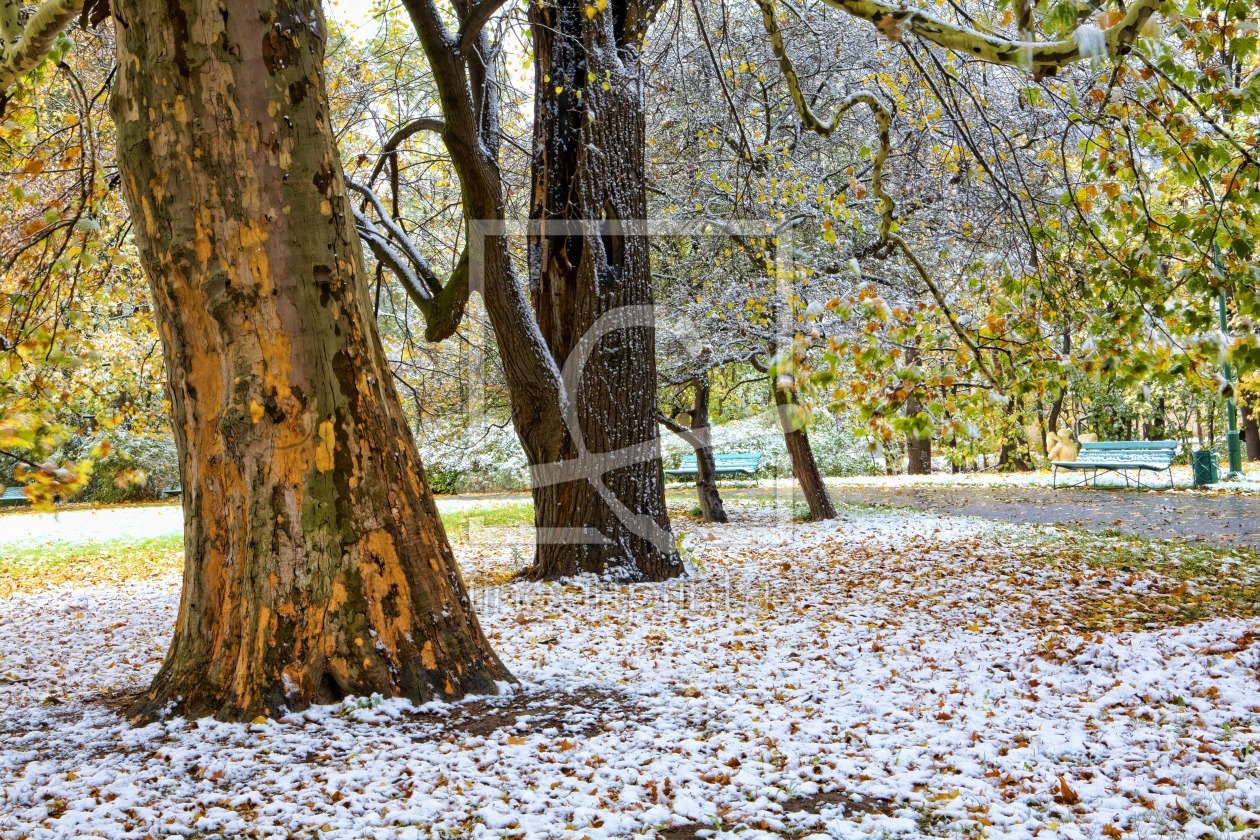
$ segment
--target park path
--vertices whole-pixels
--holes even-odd
[[[963,515],[1014,523],[1067,525],[1095,531],[1114,530],[1147,538],[1201,541],[1260,550],[1260,494],[1212,494],[1177,492],[1139,492],[1110,489],[1053,489],[1028,486],[932,485],[883,487],[828,482],[835,502],[915,509],[944,515]],[[182,532],[182,509],[176,504],[61,509],[55,513],[10,512],[0,515],[0,548],[51,542],[76,543],[123,539],[135,540],[176,535]],[[531,501],[527,494],[442,497],[436,501],[441,513]],[[723,495],[731,501],[767,499],[794,490],[788,481],[775,489],[763,482],[759,487],[723,488]],[[670,499],[685,500],[694,496],[694,489],[671,488]]]
[[[7,545],[28,546],[49,542],[76,544],[80,543],[119,540],[139,540],[165,537],[181,534],[183,527],[182,507],[176,503],[140,505],[124,505],[105,507],[68,507],[49,513],[14,511],[0,515],[0,549]],[[437,505],[440,513],[451,513],[478,507],[491,507],[531,501],[528,494],[478,495],[438,498]]]
[[[963,515],[1014,523],[1067,525],[1095,531],[1114,530],[1146,538],[1210,542],[1260,551],[1260,494],[1214,494],[1158,491],[1146,492],[1106,489],[1062,489],[998,486],[959,486],[879,487],[830,484],[830,490],[836,502],[909,508],[941,514]]]

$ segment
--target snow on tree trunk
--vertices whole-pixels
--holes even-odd
[[[534,489],[538,545],[532,578],[551,579],[588,571],[628,580],[665,580],[683,572],[666,511],[657,421],[655,334],[648,239],[641,225],[646,215],[644,80],[637,37],[646,25],[646,8],[619,0],[600,10],[582,0],[560,0],[530,6],[536,71],[535,130],[531,219],[545,228],[529,239],[533,301],[542,335],[565,376],[573,411],[563,433],[561,460],[573,468],[563,481],[546,479]],[[618,318],[618,311],[647,314],[626,316],[629,326],[603,331],[595,342],[588,338],[604,316]]]
[[[173,426],[180,452],[185,526],[184,586],[173,642],[163,666],[135,711],[240,719],[376,692],[419,700],[495,691],[497,680],[511,679],[480,630],[433,501],[374,328],[362,258],[331,127],[322,75],[325,30],[319,3],[309,0],[115,0],[118,79],[111,106],[117,126],[120,170],[143,265],[150,280],[165,355]]]

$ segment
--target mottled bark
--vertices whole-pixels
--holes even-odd
[[[0,4],[0,94],[6,92],[20,77],[34,69],[44,60],[59,35],[80,13],[83,7],[83,0],[44,0],[23,21],[20,17],[21,0],[3,0]]]
[[[119,73],[111,106],[118,129],[120,169],[141,258],[152,287],[165,356],[173,425],[181,458],[186,554],[183,592],[173,642],[164,665],[135,711],[245,718],[376,692],[422,700],[496,690],[496,680],[511,679],[482,635],[442,527],[374,328],[364,267],[329,117],[323,79],[324,23],[315,0],[114,0]]]
[[[650,256],[643,221],[646,217],[643,67],[638,50],[645,16],[642,4],[617,0],[589,17],[583,0],[561,0],[531,5],[535,71],[535,127],[531,221],[540,227],[530,236],[531,290],[540,330],[555,361],[562,367],[572,410],[563,431],[562,456],[569,480],[536,482],[534,494],[539,546],[531,577],[550,579],[587,571],[629,579],[665,580],[683,572],[666,512],[657,420],[655,342]],[[608,318],[621,318],[624,324],[607,330]]]
[[[774,398],[792,467],[809,509],[811,522],[837,518],[836,512],[825,485],[824,480],[811,448],[806,430],[795,420],[795,397],[792,391],[774,387]]]

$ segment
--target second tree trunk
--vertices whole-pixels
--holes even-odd
[[[535,133],[531,221],[541,227],[530,236],[531,288],[540,329],[565,377],[571,408],[559,462],[534,467],[534,496],[539,547],[532,577],[549,579],[587,572],[628,580],[666,580],[683,571],[666,510],[657,418],[655,342],[650,258],[646,229],[644,92],[638,40],[646,29],[646,5],[615,0],[602,11],[580,0],[561,0],[530,7],[536,67]]]

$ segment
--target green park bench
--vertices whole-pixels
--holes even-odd
[[[715,474],[717,478],[736,476],[750,479],[755,478],[763,457],[760,453],[728,453],[714,455],[715,465]],[[697,456],[693,454],[682,457],[679,469],[665,470],[666,475],[678,478],[695,478],[698,473]]]
[[[21,487],[8,487],[0,497],[0,506],[12,506],[29,504],[29,501],[25,495]]]
[[[1137,474],[1137,487],[1142,490],[1141,471],[1168,472],[1171,486],[1175,486],[1171,469],[1179,444],[1175,441],[1124,441],[1120,442],[1083,442],[1076,460],[1068,462],[1056,461],[1051,463],[1055,474],[1051,485],[1057,487],[1057,469],[1076,470],[1091,473],[1084,481],[1064,486],[1083,486],[1092,482],[1095,487],[1100,472],[1111,472],[1122,474],[1129,487],[1129,471]]]

